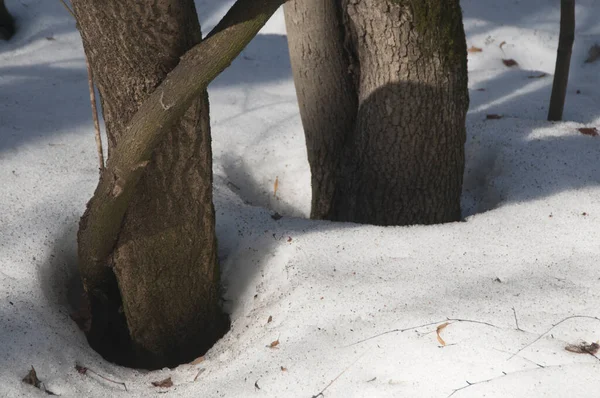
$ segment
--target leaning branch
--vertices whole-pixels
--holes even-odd
[[[86,288],[92,289],[107,280],[109,271],[106,266],[106,261],[116,242],[120,226],[136,186],[155,148],[166,131],[187,111],[193,100],[205,90],[210,82],[231,64],[272,15],[286,0],[238,0],[220,22],[203,41],[184,54],[179,63],[156,89],[142,104],[128,125],[126,132],[111,153],[94,194],[81,221],[79,237],[79,265]]]

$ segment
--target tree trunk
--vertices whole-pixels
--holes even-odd
[[[4,0],[0,0],[0,39],[4,40],[8,40],[14,35],[15,31],[14,21],[12,16],[8,11],[4,3]]]
[[[105,268],[103,285],[86,285],[93,319],[87,338],[102,351],[102,344],[117,346],[112,359],[128,365],[155,368],[176,365],[194,358],[206,351],[226,331],[227,323],[219,308],[219,275],[216,256],[215,221],[212,200],[212,160],[211,156],[208,99],[205,91],[160,140],[148,164],[139,165],[144,170],[127,206],[116,243],[109,257]],[[150,5],[135,2],[82,0],[72,0],[84,44],[100,94],[108,138],[109,160],[118,144],[130,131],[128,124],[142,103],[176,65],[185,52],[201,41],[201,33],[193,0],[161,0]],[[82,218],[79,234],[79,257],[86,258],[96,242],[85,244],[90,233],[89,208]],[[106,341],[105,335],[113,336],[113,341]],[[119,353],[130,358],[118,358]],[[102,178],[112,178],[104,173]]]
[[[561,0],[561,8],[560,31],[554,77],[548,115],[548,121],[561,121],[562,117],[566,95],[572,51],[572,47],[574,42],[575,26],[575,0]]]
[[[318,0],[297,0],[285,6],[290,51],[313,178],[313,217],[382,225],[431,224],[460,220],[460,199],[464,166],[465,119],[468,104],[466,46],[459,0],[325,0],[325,17],[315,18]],[[328,175],[326,189],[318,182]]]

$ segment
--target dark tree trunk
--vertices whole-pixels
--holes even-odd
[[[212,201],[212,175],[208,99],[205,91],[189,108],[182,118],[170,128],[158,145],[144,171],[129,202],[114,249],[108,259],[104,273],[103,285],[86,285],[91,306],[92,322],[88,336],[93,344],[100,345],[106,335],[112,335],[116,341],[105,343],[120,345],[120,352],[131,356],[128,365],[152,368],[175,365],[190,360],[206,351],[226,331],[227,323],[219,308],[219,276],[216,255],[215,222]],[[202,40],[193,0],[163,0],[151,4],[119,1],[72,0],[86,51],[100,94],[108,138],[109,160],[118,143],[129,133],[128,124],[142,103],[176,65],[185,52]],[[82,218],[79,234],[80,258],[85,258],[92,248],[83,243],[90,232],[88,221],[89,209]],[[112,178],[104,173],[102,178]]]
[[[316,6],[324,1],[298,0],[285,6],[291,57],[313,178],[313,217],[383,225],[432,224],[459,220],[464,161],[465,117],[468,105],[466,46],[459,0],[325,0],[326,16],[317,20],[313,15]],[[319,183],[324,175],[328,176],[327,191]]]
[[[11,38],[14,35],[15,31],[14,21],[12,16],[8,11],[4,3],[4,0],[0,0],[0,39],[7,40]]]
[[[561,121],[562,117],[566,95],[572,51],[572,47],[574,42],[575,26],[575,0],[561,0],[561,9],[560,30],[554,78],[549,108],[548,117],[548,121]]]

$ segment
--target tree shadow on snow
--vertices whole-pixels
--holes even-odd
[[[588,86],[577,87],[577,74],[582,68],[574,67],[571,79],[574,84],[569,87],[565,105],[564,122],[553,123],[546,120],[553,77],[535,78],[528,77],[539,75],[539,71],[512,69],[499,74],[495,78],[480,82],[470,92],[471,102],[467,122],[466,165],[463,192],[463,217],[492,209],[503,203],[535,200],[568,190],[575,190],[597,186],[600,182],[597,160],[600,156],[600,140],[579,133],[577,124],[564,124],[570,121],[586,124],[596,120],[597,116],[590,117],[589,112],[597,101],[596,93]],[[539,136],[538,130],[553,129],[554,125],[561,133]],[[486,119],[488,114],[502,116],[500,120]],[[588,66],[597,70],[597,64]],[[486,91],[476,91],[481,87]],[[573,134],[568,134],[565,130],[570,130]]]
[[[9,151],[29,142],[74,130],[90,135],[90,148],[93,148],[93,127],[83,49],[76,59],[62,59],[49,62],[30,63],[25,60],[19,65],[0,65],[0,152]],[[17,34],[8,42],[0,41],[0,56],[7,51],[19,53],[20,49],[32,46],[46,48],[54,46],[61,51],[65,51],[61,35],[76,33],[75,22],[58,1],[49,4],[31,0],[27,2],[8,4],[19,25]],[[243,84],[260,84],[288,78],[291,74],[287,52],[286,37],[281,35],[258,35],[231,66],[210,87],[220,87]],[[217,19],[214,14],[227,10],[220,2],[199,0],[197,7],[203,21]]]

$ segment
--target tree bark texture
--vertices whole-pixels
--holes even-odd
[[[561,10],[560,29],[554,77],[549,107],[548,118],[549,121],[558,121],[562,120],[568,82],[571,58],[575,32],[575,0],[561,0]]]
[[[297,0],[285,6],[290,52],[313,178],[313,217],[333,220],[386,225],[430,224],[460,220],[460,199],[464,166],[465,118],[468,105],[466,46],[459,0]],[[319,5],[327,11],[319,19],[314,10]]]
[[[206,351],[226,330],[226,322],[219,309],[218,281],[219,277],[216,255],[215,221],[212,200],[212,161],[210,137],[208,98],[205,90],[175,123],[168,126],[148,161],[140,164],[141,173],[134,191],[129,196],[117,239],[109,256],[95,261],[106,263],[98,265],[102,283],[86,283],[86,273],[82,272],[91,307],[92,323],[89,335],[101,339],[104,334],[123,335],[119,313],[124,312],[134,360],[130,365],[152,368],[175,365],[190,360]],[[179,62],[182,55],[201,41],[201,33],[193,0],[161,0],[150,2],[125,2],[118,0],[72,0],[73,5],[85,48],[101,98],[108,139],[109,161],[123,155],[115,150],[131,131],[128,125],[144,101]],[[80,258],[86,258],[93,245],[103,246],[103,242],[89,242],[90,224],[104,220],[89,219],[90,205],[80,224],[79,239]],[[114,190],[119,191],[119,169],[107,168],[100,178],[117,180]]]

